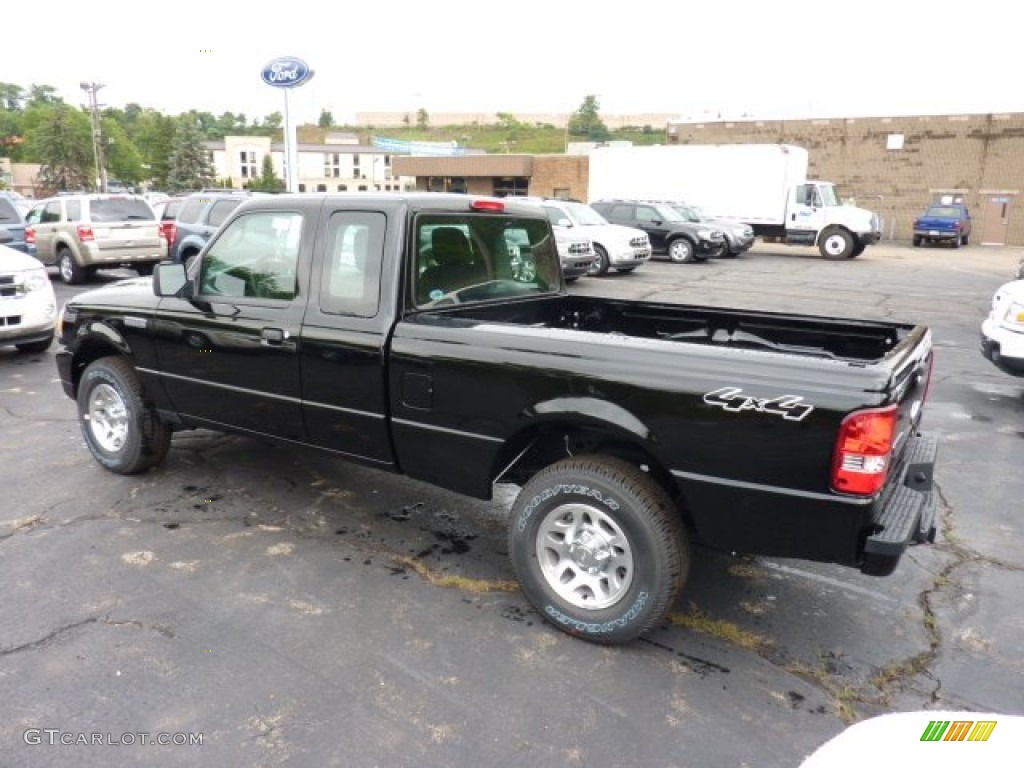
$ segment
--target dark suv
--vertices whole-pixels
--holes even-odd
[[[198,253],[231,212],[254,193],[245,191],[219,190],[198,192],[188,195],[181,205],[174,223],[174,234],[169,256],[175,262],[185,262]]]
[[[640,229],[647,233],[653,252],[666,254],[673,262],[687,263],[705,260],[722,254],[726,247],[724,233],[719,229],[699,223],[690,222],[670,205],[658,202],[616,199],[592,202],[591,206],[612,223]]]

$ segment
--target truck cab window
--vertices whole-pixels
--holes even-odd
[[[234,219],[213,243],[203,258],[201,277],[201,294],[209,296],[290,300],[296,296],[296,270],[302,221],[301,213],[260,211]]]
[[[321,286],[320,307],[323,312],[368,317],[376,316],[378,309],[380,276],[385,232],[387,224],[386,216],[382,213],[362,211],[344,211],[334,213],[330,219],[327,249],[324,260]]]

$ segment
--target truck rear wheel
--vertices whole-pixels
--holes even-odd
[[[832,260],[839,260],[850,258],[856,244],[853,235],[847,230],[836,227],[828,227],[822,233],[819,240],[819,252],[824,258]]]
[[[662,622],[678,597],[687,576],[690,560],[689,540],[671,499],[649,474],[620,459],[600,456],[582,456],[561,460],[538,473],[521,489],[510,515],[509,548],[512,564],[526,597],[543,618],[568,634],[605,645],[633,640]]]
[[[80,381],[77,399],[81,429],[87,445],[96,460],[108,470],[121,474],[134,474],[142,472],[161,462],[168,453],[172,429],[159,420],[154,408],[144,398],[142,387],[133,368],[125,359],[117,357],[104,357],[95,361],[86,368]]]

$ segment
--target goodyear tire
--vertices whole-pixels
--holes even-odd
[[[154,408],[145,399],[141,384],[133,368],[124,358],[106,357],[97,360],[86,368],[79,383],[77,399],[80,425],[86,443],[95,459],[108,470],[121,474],[134,474],[142,472],[164,460],[169,448],[172,430],[158,418]]]
[[[527,599],[546,620],[567,633],[596,643],[611,644],[629,642],[662,623],[681,591],[690,565],[689,541],[677,511],[666,493],[647,473],[620,459],[597,456],[582,456],[562,460],[537,473],[520,491],[510,516],[509,547],[511,562]]]

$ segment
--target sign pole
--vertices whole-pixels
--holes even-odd
[[[290,106],[289,91],[311,79],[314,73],[303,60],[295,57],[280,57],[267,63],[262,70],[261,77],[266,84],[284,90],[284,119],[285,177],[286,189],[290,194],[298,190],[298,170],[297,129],[290,114]]]

